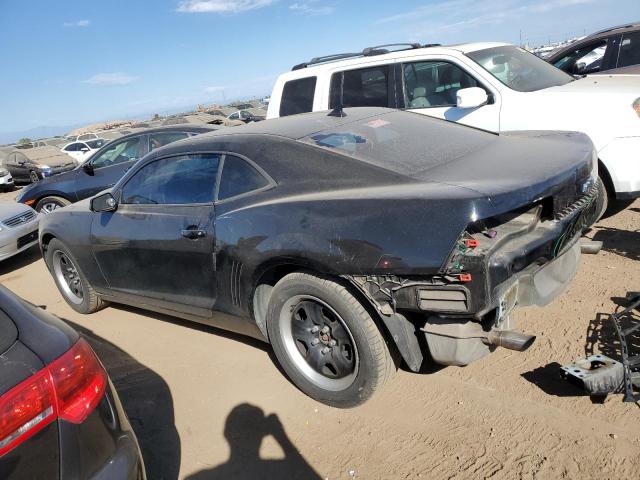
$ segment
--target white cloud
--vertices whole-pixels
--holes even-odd
[[[192,13],[236,13],[265,7],[271,5],[276,0],[181,0],[176,10],[179,12]]]
[[[131,76],[121,72],[117,72],[115,73],[99,73],[84,81],[86,83],[96,85],[126,85],[131,83],[138,79],[138,77]]]
[[[63,25],[65,27],[87,27],[91,24],[90,20],[89,20],[83,19],[85,20],[80,20],[72,22],[64,22]]]
[[[290,10],[307,15],[311,16],[322,15],[327,15],[331,14],[335,11],[335,7],[332,5],[324,5],[319,2],[319,0],[307,0],[303,1],[294,3],[289,6]]]

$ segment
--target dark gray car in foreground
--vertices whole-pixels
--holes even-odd
[[[137,441],[114,388],[102,365],[89,345],[78,333],[58,318],[22,300],[0,285],[0,478],[14,480],[48,479],[74,479],[145,480],[144,466]]]
[[[344,408],[364,402],[394,369],[393,353],[398,353],[412,370],[418,371],[428,354],[441,364],[464,365],[501,346],[523,351],[535,337],[517,332],[510,313],[515,306],[545,304],[562,292],[576,273],[580,253],[579,236],[592,221],[598,188],[594,150],[589,138],[579,133],[525,132],[498,135],[408,112],[366,107],[286,117],[195,137],[160,148],[144,158],[109,192],[48,215],[41,221],[40,240],[45,260],[65,300],[80,313],[91,313],[112,302],[128,304],[209,324],[269,341],[284,370],[301,390],[324,403]]]

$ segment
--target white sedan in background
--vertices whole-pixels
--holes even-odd
[[[106,144],[108,141],[104,139],[94,139],[94,140],[71,142],[64,146],[61,151],[74,158],[79,164],[88,158],[96,151]]]
[[[0,202],[0,261],[15,255],[35,245],[38,241],[39,214],[35,212],[32,208],[23,204],[11,202]]]

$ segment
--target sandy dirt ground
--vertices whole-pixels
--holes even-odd
[[[87,336],[109,370],[141,444],[150,479],[328,479],[477,479],[484,478],[507,479],[635,479],[640,478],[640,409],[634,403],[623,403],[621,394],[604,399],[592,399],[558,377],[558,366],[596,351],[613,354],[612,327],[604,315],[614,310],[629,290],[640,290],[640,200],[632,206],[597,225],[589,235],[604,242],[604,249],[598,256],[584,256],[579,273],[569,290],[546,308],[526,308],[515,313],[521,329],[539,336],[528,352],[517,353],[502,349],[466,368],[433,368],[419,375],[401,369],[378,395],[358,409],[338,410],[318,404],[298,391],[280,372],[266,345],[213,329],[126,307],[112,307],[89,316],[78,315],[64,303],[36,249],[0,265],[0,282],[23,297],[64,318]],[[13,199],[14,193],[1,195],[0,200]]]

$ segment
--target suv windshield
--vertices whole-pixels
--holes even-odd
[[[522,92],[530,92],[566,84],[574,80],[571,76],[532,54],[512,46],[501,46],[467,53],[466,55],[477,63],[505,85],[514,90]]]

